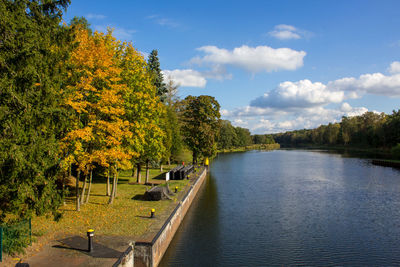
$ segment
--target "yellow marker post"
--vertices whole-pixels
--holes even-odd
[[[88,240],[88,252],[92,252],[93,250],[93,241],[94,231],[93,229],[89,229],[87,232]]]
[[[209,167],[207,166],[209,166],[209,161],[208,156],[205,160],[205,166]]]
[[[155,211],[154,207],[152,210],[151,208],[151,216],[149,217],[154,218]]]

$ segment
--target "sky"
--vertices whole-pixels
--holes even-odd
[[[289,1],[282,0],[256,1],[224,1],[220,0],[184,1],[137,1],[73,0],[63,17],[67,23],[75,16],[83,16],[89,21],[92,29],[105,32],[109,26],[114,29],[114,36],[120,40],[129,41],[146,57],[153,49],[157,49],[165,81],[172,80],[179,85],[179,94],[181,98],[191,95],[211,95],[220,103],[222,119],[229,119],[234,126],[246,127],[254,134],[274,133],[300,129],[308,129],[332,122],[339,122],[343,116],[360,115],[367,111],[391,113],[400,108],[400,1],[381,0]]]

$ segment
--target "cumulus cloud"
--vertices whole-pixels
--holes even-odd
[[[273,31],[270,31],[268,34],[271,36],[280,40],[300,39],[311,35],[309,32],[299,29],[291,25],[281,24],[275,26]]]
[[[388,96],[393,97],[400,97],[400,73],[392,74],[394,75],[387,76],[381,73],[374,73],[372,74],[364,74],[359,76],[359,78],[349,77],[344,78],[329,82],[327,86],[331,90],[353,91],[360,94],[365,93]],[[393,72],[397,65],[396,63],[394,66],[392,62],[391,69],[393,65]]]
[[[381,73],[363,74],[357,78],[353,77],[348,77],[332,81],[325,84],[318,82],[312,82],[306,79],[295,82],[286,81],[281,83],[274,89],[257,98],[250,102],[250,105],[230,110],[224,110],[222,116],[231,120],[234,125],[242,126],[244,121],[248,124],[248,128],[254,133],[273,133],[305,128],[315,128],[323,124],[327,124],[331,122],[339,122],[342,116],[358,116],[363,114],[369,110],[365,107],[353,107],[344,100],[359,97],[363,94],[367,93],[392,97],[400,97],[400,62],[394,61],[388,69],[391,75],[385,75]]]
[[[280,108],[297,107],[307,107],[324,105],[330,103],[338,103],[343,101],[344,97],[344,93],[340,91],[329,91],[326,85],[319,82],[313,83],[308,79],[295,82],[287,81],[279,84],[277,88],[252,101],[250,105],[257,107],[276,107]]]
[[[392,97],[400,97],[400,73],[396,73],[400,70],[400,62],[393,62],[390,66],[389,70],[395,74],[387,76],[381,73],[365,74],[359,76],[359,78],[349,77],[331,81],[326,84],[318,82],[312,82],[306,79],[295,82],[287,81],[281,83],[274,89],[267,92],[263,95],[251,101],[250,106],[261,108],[277,108],[281,109],[304,108],[323,106],[333,103],[340,103],[347,99],[357,98],[366,93],[378,95],[382,95]]]
[[[389,68],[389,72],[392,74],[395,74],[400,73],[400,62],[396,61],[395,61],[393,62],[392,62]]]
[[[230,65],[245,69],[253,73],[264,71],[269,72],[283,70],[295,70],[303,66],[303,59],[307,53],[303,51],[298,51],[288,48],[279,48],[275,49],[268,46],[263,46],[251,47],[244,45],[243,46],[235,48],[231,50],[219,48],[215,46],[204,46],[196,49],[205,53],[204,57],[196,57],[191,60],[192,63],[198,64],[209,63],[221,65]]]
[[[184,69],[182,70],[177,69],[173,70],[165,70],[162,72],[164,77],[166,81],[171,80],[175,81],[174,82],[180,86],[185,87],[197,87],[204,88],[207,82],[206,79],[203,75],[203,74],[195,70],[189,69]]]
[[[242,126],[245,121],[247,126],[250,129],[252,133],[274,133],[306,128],[308,129],[317,127],[323,124],[327,124],[331,122],[336,122],[340,121],[342,116],[355,116],[360,115],[368,111],[368,109],[364,107],[351,107],[348,103],[344,103],[337,108],[332,108],[328,109],[323,107],[295,108],[283,111],[277,108],[257,108],[249,106],[240,108],[224,113],[223,117],[231,119],[234,126]],[[255,108],[258,112],[253,112]]]

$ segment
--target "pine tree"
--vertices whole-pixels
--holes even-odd
[[[55,209],[60,203],[60,193],[56,188],[55,182],[59,164],[59,147],[58,140],[63,134],[66,123],[65,111],[60,107],[61,95],[65,79],[64,63],[67,59],[68,30],[60,26],[62,11],[69,4],[68,0],[47,1],[31,0],[10,1],[6,0],[0,0],[0,136],[0,220],[4,219],[7,214],[12,213],[22,218],[29,217],[34,213],[39,214]]]
[[[159,61],[158,56],[158,51],[156,50],[152,50],[148,58],[148,67],[149,71],[152,75],[152,79],[153,83],[156,88],[156,93],[160,98],[161,102],[164,102],[166,98],[167,90],[168,92],[166,85],[163,80],[163,75],[162,75]]]

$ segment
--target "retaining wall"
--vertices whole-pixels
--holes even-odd
[[[144,266],[149,267],[157,267],[175,234],[194,199],[198,192],[206,177],[207,169],[204,168],[202,172],[195,182],[190,188],[171,214],[157,234],[154,237],[151,242],[136,242],[134,248],[134,267],[140,267]],[[119,262],[132,262],[129,260],[124,260],[124,254],[119,260]],[[124,267],[130,265],[113,265]],[[130,256],[129,252],[126,257]]]

